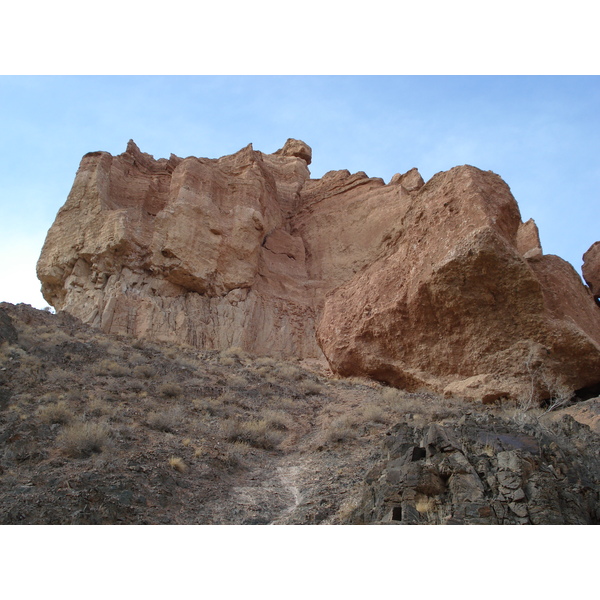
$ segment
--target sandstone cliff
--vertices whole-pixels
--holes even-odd
[[[416,169],[394,176],[389,184],[360,172],[332,171],[317,180],[310,179],[311,148],[299,140],[288,140],[282,149],[268,155],[249,147],[219,159],[187,157],[155,160],[130,141],[125,153],[114,157],[105,152],[92,152],[83,158],[70,194],[49,232],[37,267],[43,293],[50,304],[108,332],[183,342],[208,350],[237,346],[257,354],[305,358],[326,357],[333,371],[342,375],[363,375],[410,390],[426,387],[440,392],[491,401],[504,396],[536,400],[600,383],[600,309],[572,267],[557,257],[543,255],[535,222],[522,223],[518,207],[507,185],[497,175],[464,165],[438,174],[425,184]]]

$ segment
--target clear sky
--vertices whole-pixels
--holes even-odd
[[[426,181],[437,172],[465,163],[496,172],[508,183],[520,206],[523,220],[534,218],[539,227],[544,252],[559,255],[580,270],[582,254],[600,237],[600,76],[6,76],[0,77],[0,146],[0,300],[45,306],[35,274],[35,265],[47,231],[68,194],[82,155],[100,149],[116,155],[124,151],[129,138],[156,158],[178,155],[215,158],[232,153],[251,142],[256,150],[272,153],[290,137],[302,139],[313,148],[312,178],[334,169],[361,170],[388,182],[393,175],[417,167]]]

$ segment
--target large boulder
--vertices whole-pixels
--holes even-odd
[[[405,214],[391,250],[327,296],[317,332],[318,340],[334,371],[342,375],[364,375],[411,391],[426,387],[449,394],[493,400],[503,396],[535,400],[591,385],[600,380],[600,312],[572,267],[557,257],[542,255],[531,221],[522,225],[518,208],[507,185],[495,174],[464,165],[439,174],[422,187]]]

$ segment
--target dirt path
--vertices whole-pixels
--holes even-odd
[[[363,476],[379,455],[379,444],[364,443],[370,434],[364,431],[343,444],[327,443],[323,435],[331,421],[345,415],[351,415],[365,400],[365,391],[340,394],[333,394],[314,403],[303,413],[298,415],[298,425],[283,446],[284,454],[274,457],[250,471],[231,491],[230,499],[234,522],[244,524],[313,524],[331,520],[339,509],[342,500],[363,480]]]

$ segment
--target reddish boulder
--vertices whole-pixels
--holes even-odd
[[[600,314],[572,267],[558,258],[530,251],[536,247],[533,225],[524,237],[518,207],[507,186],[497,175],[467,166],[436,175],[421,189],[402,219],[402,228],[391,251],[327,296],[317,331],[318,340],[333,369],[341,375],[365,375],[404,389],[432,388],[440,392],[492,400],[504,396],[523,399],[547,397],[561,391],[588,386],[600,380]]]

